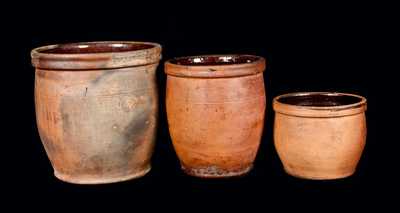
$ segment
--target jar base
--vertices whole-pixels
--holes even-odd
[[[292,176],[296,178],[314,180],[330,180],[341,179],[346,178],[353,175],[355,172],[354,170],[349,172],[338,173],[334,174],[321,174],[317,175],[314,173],[315,174],[311,174],[308,172],[303,172],[295,171],[291,169],[284,167],[284,169],[287,174]]]
[[[250,172],[253,167],[253,164],[249,165],[240,169],[233,170],[229,170],[221,169],[216,166],[203,167],[199,168],[192,168],[181,165],[181,169],[188,175],[203,178],[222,178],[237,177],[245,175]]]
[[[151,165],[143,170],[140,171],[133,174],[126,175],[124,176],[120,176],[108,178],[83,178],[67,176],[57,172],[58,171],[54,170],[54,176],[58,179],[65,182],[75,184],[104,184],[120,182],[126,181],[139,178],[145,176],[151,169]]]

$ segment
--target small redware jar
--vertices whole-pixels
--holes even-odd
[[[292,93],[279,96],[274,98],[273,103],[273,108],[275,112],[274,133],[274,140],[275,146],[284,168],[287,173],[294,176],[309,179],[332,179],[343,178],[352,175],[355,171],[365,145],[367,132],[365,112],[366,110],[366,98],[357,95],[342,93],[318,92],[305,92],[301,93]]]

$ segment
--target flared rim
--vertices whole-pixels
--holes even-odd
[[[138,66],[157,63],[161,58],[161,45],[156,43],[149,42],[129,41],[96,41],[94,42],[83,42],[49,45],[36,48],[31,51],[32,65],[37,68],[55,70],[84,70],[99,69],[116,68],[134,66]]]
[[[191,56],[177,57],[169,60],[165,62],[165,74],[181,77],[206,78],[235,77],[249,75],[253,75],[264,71],[266,66],[266,62],[264,58],[260,56],[240,54],[229,54],[225,55],[203,55]]]
[[[277,96],[273,100],[273,109],[279,113],[297,116],[314,117],[329,117],[344,116],[356,114],[364,112],[366,109],[367,101],[365,97],[353,94],[346,93],[330,92],[298,92],[294,93],[290,93]]]

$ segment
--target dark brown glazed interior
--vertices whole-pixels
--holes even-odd
[[[260,59],[260,57],[248,55],[221,55],[219,56],[195,56],[183,57],[177,58],[170,60],[170,63],[179,65],[194,66],[203,66],[222,65],[227,65],[240,64],[251,63],[256,61]]]
[[[285,96],[278,98],[278,102],[286,104],[301,106],[311,106],[322,107],[339,106],[355,104],[360,102],[363,100],[359,97],[342,94],[304,94],[306,95],[301,95]]]
[[[79,54],[100,53],[119,52],[123,52],[140,50],[153,48],[154,46],[150,44],[136,43],[113,42],[92,42],[90,43],[79,43],[61,44],[49,49],[39,50],[39,53],[63,54]]]

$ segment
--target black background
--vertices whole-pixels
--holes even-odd
[[[189,211],[201,208],[213,210],[212,204],[216,204],[223,208],[234,207],[252,208],[261,205],[266,211],[270,206],[318,209],[317,205],[327,209],[350,204],[359,207],[376,203],[381,197],[385,203],[397,196],[389,194],[395,187],[396,160],[395,147],[398,139],[392,138],[395,100],[388,92],[397,90],[391,75],[399,66],[389,66],[392,57],[388,52],[397,50],[394,46],[395,17],[388,6],[371,4],[321,3],[274,4],[242,1],[223,4],[196,2],[173,4],[153,1],[148,5],[140,5],[135,1],[120,3],[107,1],[86,5],[64,2],[56,2],[39,5],[35,3],[10,6],[9,14],[2,17],[4,50],[2,79],[4,110],[2,150],[4,187],[8,198],[15,200],[40,200],[34,204],[42,207],[57,203],[57,208],[65,208],[78,203],[89,203],[91,207],[101,207],[111,203],[116,208],[135,208],[140,204],[149,203],[148,209],[170,207]],[[49,44],[100,40],[132,40],[157,42],[163,46],[163,58],[158,69],[158,79],[160,98],[159,126],[151,173],[140,179],[114,184],[90,186],[67,184],[56,179],[41,143],[36,127],[33,95],[34,81],[34,69],[30,63],[30,49]],[[181,171],[168,132],[165,109],[165,75],[162,67],[165,60],[176,56],[239,53],[260,55],[266,58],[268,65],[264,76],[267,94],[267,113],[264,133],[254,169],[245,177],[220,180],[203,180],[184,175]],[[272,135],[273,115],[271,104],[273,96],[294,91],[333,91],[359,94],[368,98],[368,109],[367,113],[368,133],[367,144],[355,175],[346,179],[331,181],[310,181],[294,178],[285,174],[273,145]]]

